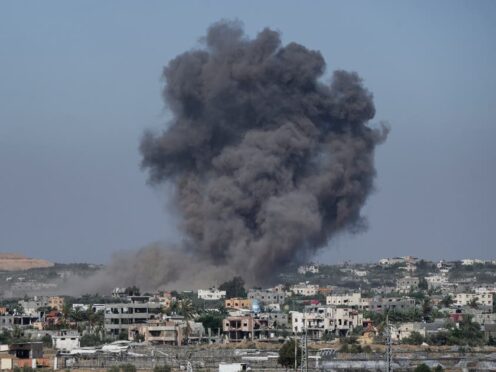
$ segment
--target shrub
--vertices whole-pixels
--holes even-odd
[[[169,366],[164,365],[162,366],[155,366],[153,370],[153,372],[171,372],[171,367]]]
[[[124,364],[120,366],[120,370],[123,372],[136,372],[136,367],[132,364]]]
[[[289,368],[294,367],[295,363],[295,341],[293,338],[292,340],[283,344],[279,351],[278,363],[284,367]],[[301,354],[302,352],[301,347],[297,346],[296,362],[299,367],[301,360]]]
[[[423,363],[419,365],[414,369],[414,372],[431,372],[431,368],[427,365],[424,363]]]
[[[418,332],[414,331],[412,331],[409,337],[403,339],[402,342],[406,344],[419,345],[421,345],[424,341],[424,337]]]

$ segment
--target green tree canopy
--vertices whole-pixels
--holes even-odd
[[[284,367],[289,368],[294,367],[295,363],[295,339],[291,339],[291,340],[283,344],[279,351],[278,363]],[[302,353],[301,347],[297,344],[296,354],[296,358],[297,366],[300,366],[301,362],[301,351]]]

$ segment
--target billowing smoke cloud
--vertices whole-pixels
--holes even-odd
[[[175,185],[177,206],[182,215],[182,229],[187,237],[183,248],[169,252],[156,247],[148,247],[130,259],[119,260],[119,271],[140,281],[151,279],[153,284],[164,284],[211,271],[224,274],[228,278],[230,273],[240,274],[251,283],[264,281],[286,265],[307,260],[337,232],[363,225],[360,210],[372,189],[375,175],[374,149],[387,135],[386,128],[372,129],[366,125],[374,116],[375,110],[371,93],[363,87],[360,77],[355,72],[335,71],[328,85],[322,81],[326,63],[321,54],[296,43],[282,45],[279,33],[266,28],[253,39],[245,36],[242,27],[237,22],[219,22],[210,27],[204,40],[204,47],[186,52],[173,59],[162,72],[166,82],[163,97],[174,118],[162,133],[146,133],[141,143],[142,165],[148,172],[151,184],[171,183]]]

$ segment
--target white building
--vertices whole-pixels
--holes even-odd
[[[345,336],[352,332],[357,326],[363,326],[363,315],[356,310],[351,308],[336,308],[334,314],[332,321],[333,329],[336,334],[341,336]]]
[[[395,257],[393,258],[383,258],[379,260],[379,264],[382,266],[388,266],[398,264],[400,264],[404,262],[403,258],[399,257]]]
[[[356,310],[348,307],[344,308],[338,308],[330,306],[307,306],[303,312],[291,312],[292,326],[292,330],[297,333],[306,331],[309,338],[314,339],[320,339],[326,332],[331,332],[341,336],[346,336],[358,326],[363,324],[363,316]]]
[[[297,268],[299,269],[297,270],[299,274],[304,274],[308,273],[317,274],[319,273],[319,266],[314,264],[306,264],[308,265],[303,265]]]
[[[478,287],[475,289],[475,293],[477,294],[496,293],[496,286],[488,285],[489,286],[484,286]]]
[[[473,315],[473,321],[480,324],[481,325],[491,324],[495,324],[496,322],[496,313],[476,313],[474,314]]]
[[[391,325],[391,337],[393,341],[400,341],[411,336],[412,332],[418,332],[421,336],[426,337],[426,331],[424,323],[418,322],[406,322],[404,323],[395,324]]]
[[[360,307],[362,304],[362,300],[361,293],[351,293],[353,294],[331,295],[326,297],[326,304],[328,305],[341,306]]]
[[[290,311],[292,330],[297,333],[300,333],[306,331],[310,334],[310,338],[321,338],[325,332],[331,330],[332,314],[332,308],[324,306],[311,306],[305,308],[304,312]]]
[[[364,270],[353,270],[353,274],[357,276],[358,277],[363,277],[367,276],[368,272]]]
[[[383,266],[387,266],[392,265],[405,263],[407,266],[411,266],[416,264],[418,260],[418,258],[411,256],[405,256],[401,257],[385,258],[379,260],[379,264]]]
[[[320,287],[316,284],[310,284],[307,282],[305,283],[300,283],[292,286],[290,291],[296,295],[307,296],[313,296],[317,294]]]
[[[149,298],[148,296],[130,296],[131,302],[123,303],[111,303],[105,304],[104,317],[105,324],[104,327],[108,335],[117,336],[124,332],[128,332],[129,328],[134,326],[137,324],[144,324],[153,319],[158,319],[160,316],[160,311],[161,307],[159,303],[148,302]]]
[[[41,308],[48,307],[48,301],[46,297],[43,297],[35,296],[31,299],[27,300],[19,300],[18,303],[23,309],[23,311],[25,315],[34,316],[38,316],[39,314],[39,309]]]
[[[63,352],[69,352],[80,347],[80,338],[79,334],[70,332],[62,331],[60,335],[52,335],[52,342],[54,349]]]
[[[416,277],[406,276],[402,278],[398,278],[396,288],[398,292],[403,293],[407,293],[411,291],[413,289],[417,289],[419,285],[419,278]]]
[[[215,288],[211,288],[206,290],[200,289],[198,291],[198,298],[205,300],[219,300],[226,297],[226,291],[222,291]]]
[[[459,306],[468,306],[471,302],[475,300],[477,304],[482,305],[489,306],[493,306],[493,293],[483,293],[479,294],[475,293],[458,293],[453,295],[454,305]]]
[[[461,262],[462,265],[469,266],[476,264],[484,264],[486,261],[478,259],[462,259]]]
[[[426,276],[425,279],[428,285],[428,287],[429,289],[434,288],[438,288],[442,286],[448,282],[447,277],[443,275],[435,275],[431,276]]]
[[[218,371],[221,372],[243,372],[247,371],[247,367],[246,363],[230,363],[220,362]]]
[[[261,290],[263,289],[250,289],[247,294],[248,299],[255,301],[255,300],[265,305],[270,304],[280,304],[284,303],[287,294],[283,291],[274,291],[271,289]]]

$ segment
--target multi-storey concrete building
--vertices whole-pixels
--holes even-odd
[[[128,329],[136,324],[145,324],[148,320],[158,318],[159,316],[161,305],[158,303],[148,302],[148,297],[137,297],[130,297],[131,302],[125,303],[114,303],[105,305],[104,320],[105,318],[105,329],[108,334],[116,336],[123,332],[128,332]]]
[[[252,300],[256,300],[263,304],[284,303],[286,296],[285,292],[277,291],[256,289],[252,289],[248,291],[248,299]]]
[[[362,304],[362,300],[361,293],[350,293],[352,294],[347,294],[331,295],[326,297],[326,305],[343,306],[358,307]]]
[[[249,299],[243,298],[231,298],[225,300],[224,303],[225,308],[230,309],[246,309],[250,310],[252,307],[252,300],[248,298]]]
[[[297,284],[296,284],[291,287],[291,292],[296,295],[307,296],[314,296],[318,293],[319,287],[317,284],[301,283]]]
[[[398,278],[396,288],[398,292],[402,293],[406,293],[410,292],[410,291],[418,288],[419,284],[419,278],[416,277],[406,276],[402,278]]]
[[[308,273],[317,274],[319,273],[319,266],[315,264],[306,264],[308,265],[303,265],[298,267],[298,270],[297,270],[299,274],[304,274]]]
[[[430,276],[424,277],[427,282],[428,286],[429,289],[433,289],[441,287],[447,283],[448,281],[446,276],[444,275],[434,275]]]
[[[50,308],[60,311],[62,311],[65,303],[64,298],[60,296],[49,296],[48,299],[47,303]]]
[[[477,304],[487,306],[493,306],[493,293],[458,293],[453,295],[454,305],[459,306],[466,306],[470,304],[475,301]]]
[[[304,312],[291,311],[291,324],[293,332],[298,333],[306,332],[308,337],[311,339],[321,339],[325,333],[331,330],[331,325],[333,317],[333,308],[328,306],[317,306],[309,306],[305,307]]]
[[[370,302],[370,310],[375,312],[394,311],[404,311],[411,310],[415,308],[415,299],[407,297],[381,297],[379,298],[375,297]]]
[[[363,325],[363,317],[361,313],[355,309],[349,307],[317,306],[306,306],[304,312],[290,312],[292,329],[295,333],[306,332],[309,339],[321,339],[326,333],[331,332],[340,336],[346,336],[358,326]]]
[[[198,291],[198,297],[199,299],[208,300],[218,300],[223,299],[226,295],[226,291],[222,291],[215,288],[211,288],[206,290],[200,289]]]

